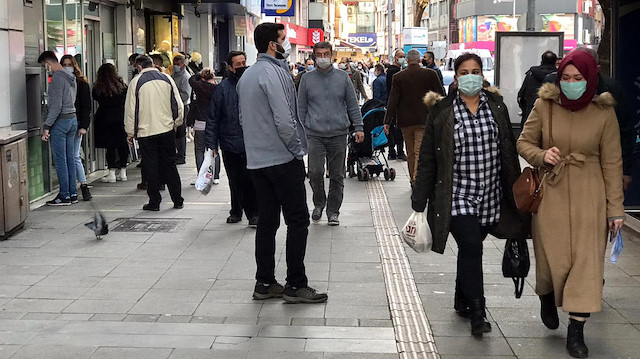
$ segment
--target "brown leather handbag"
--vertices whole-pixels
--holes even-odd
[[[543,195],[543,185],[548,171],[546,168],[526,167],[513,185],[512,190],[516,206],[520,211],[534,214],[537,213],[539,205]],[[553,147],[552,126],[552,110],[553,102],[549,100],[549,136],[550,148]]]

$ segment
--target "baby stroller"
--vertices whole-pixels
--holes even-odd
[[[386,180],[394,180],[396,176],[396,172],[393,168],[389,168],[386,156],[383,149],[389,145],[386,142],[374,148],[373,144],[372,133],[378,127],[383,126],[386,111],[385,107],[385,103],[379,100],[373,99],[366,102],[361,109],[363,116],[364,133],[365,137],[363,143],[356,143],[354,135],[349,137],[348,148],[347,165],[348,173],[350,178],[357,176],[359,181],[366,181],[374,175],[378,176],[382,173]],[[354,132],[352,127],[351,132]]]

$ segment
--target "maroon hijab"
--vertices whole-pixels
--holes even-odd
[[[560,91],[560,100],[561,105],[571,111],[577,111],[587,106],[593,99],[596,94],[598,83],[598,72],[597,63],[593,56],[587,51],[577,49],[572,51],[563,59],[558,68],[558,73],[557,84],[560,88],[560,82],[562,79],[562,75],[567,65],[572,64],[577,68],[587,82],[587,87],[585,92],[581,97],[576,100],[571,100],[566,97],[562,91]]]

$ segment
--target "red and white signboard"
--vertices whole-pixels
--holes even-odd
[[[310,29],[305,27],[290,23],[286,22],[281,22],[285,27],[285,31],[290,43],[298,45],[307,46],[312,46],[319,42],[324,41],[324,31],[321,29]]]

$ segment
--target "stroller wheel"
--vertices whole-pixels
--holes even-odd
[[[384,169],[384,179],[388,181],[390,178],[390,172],[388,168],[386,169]]]
[[[394,180],[396,176],[396,172],[394,168],[390,168],[389,171],[389,179],[393,181]]]
[[[358,168],[357,171],[357,177],[359,181],[363,181],[364,180],[363,177],[363,173],[362,169]]]
[[[370,177],[368,169],[364,168],[362,171],[362,181],[368,181],[369,177]]]

